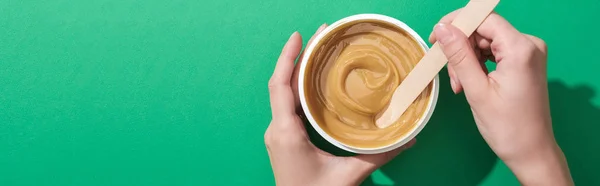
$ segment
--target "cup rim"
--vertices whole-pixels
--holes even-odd
[[[381,147],[365,148],[348,145],[341,142],[332,137],[323,130],[313,117],[307,104],[304,85],[306,70],[310,57],[303,57],[303,58],[300,68],[298,80],[298,89],[301,106],[305,116],[314,129],[324,138],[330,143],[339,148],[349,152],[361,154],[374,154],[386,152],[398,148],[412,140],[423,129],[430,119],[435,109],[437,102],[439,91],[439,74],[433,80],[432,94],[429,98],[429,104],[416,126],[409,132],[395,142]],[[429,48],[423,39],[411,28],[403,22],[391,17],[379,14],[356,14],[340,19],[329,26],[316,36],[313,40],[311,44],[306,47],[304,55],[310,56],[322,39],[337,28],[356,21],[365,20],[371,20],[384,22],[388,24],[394,25],[406,31],[422,48],[426,53],[429,49]]]

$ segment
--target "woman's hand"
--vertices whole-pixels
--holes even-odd
[[[431,43],[436,42],[440,43],[449,61],[448,66],[452,88],[455,93],[463,91],[471,107],[477,127],[486,141],[494,151],[511,169],[523,185],[573,185],[563,153],[556,142],[553,133],[549,105],[546,68],[547,58],[547,51],[546,44],[539,38],[521,33],[498,14],[492,13],[469,39],[464,33],[450,24],[460,9],[442,18],[429,39]],[[484,64],[488,59],[496,63],[497,67],[495,71],[489,73]]]
[[[302,49],[302,39],[298,33],[294,33],[285,45],[276,65],[274,72],[269,82],[269,87],[272,116],[272,120],[265,134],[265,142],[270,159],[277,185],[293,186],[322,185],[358,185],[375,170],[392,159],[403,150],[414,144],[414,140],[403,147],[386,153],[373,155],[361,155],[350,157],[337,157],[321,150],[313,145],[308,137],[302,121],[296,112],[299,105],[298,98],[292,93],[296,90],[297,69],[295,75],[295,67],[294,62]],[[318,29],[317,34],[327,26],[323,25]]]

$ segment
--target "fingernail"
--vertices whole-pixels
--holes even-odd
[[[295,35],[299,33],[296,31],[294,31],[290,36],[288,40],[291,40],[289,39],[293,38],[294,34]]]
[[[296,31],[292,33],[285,45],[283,49],[283,53],[289,58],[293,58],[297,57],[293,54],[293,51],[290,51],[289,48],[291,46],[291,42],[290,42],[292,39],[293,38],[298,34],[300,34]]]
[[[434,25],[434,28],[433,26],[432,30],[429,35],[428,40],[433,43],[434,41],[435,43],[434,36],[435,38],[435,33],[434,33],[437,26],[438,25]]]
[[[428,39],[429,42],[435,42],[433,41],[434,37],[433,39],[434,33],[433,32],[429,34]]]
[[[454,36],[452,32],[449,29],[447,24],[441,23],[435,27],[434,31],[437,41],[438,41],[443,45],[448,43],[453,40]]]
[[[285,47],[284,45],[284,49],[286,49],[288,47],[289,43],[293,37],[297,34],[299,33],[296,31],[292,33],[288,39],[288,42],[287,40]]]
[[[316,32],[317,33],[321,32],[323,30],[327,27],[327,24],[325,23],[321,25]]]

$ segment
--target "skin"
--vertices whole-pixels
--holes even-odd
[[[546,78],[547,46],[540,38],[521,33],[502,17],[495,13],[491,14],[469,39],[460,30],[450,24],[460,9],[442,18],[429,39],[431,43],[440,42],[448,60],[448,67],[453,91],[457,93],[464,92],[466,99],[471,107],[477,127],[485,140],[492,149],[514,173],[522,185],[567,186],[574,185],[564,156],[553,135]],[[303,124],[298,114],[299,100],[297,96],[297,85],[293,84],[297,77],[294,62],[299,55],[302,47],[300,34],[294,32],[284,47],[269,83],[270,98],[272,111],[272,120],[265,134],[265,141],[277,185],[358,185],[375,170],[392,159],[402,151],[413,145],[414,141],[401,148],[382,154],[347,157],[336,157],[317,148],[310,142]],[[489,73],[483,64],[488,59],[498,64],[496,70]],[[323,25],[317,33],[327,26]]]
[[[350,157],[336,157],[314,146],[309,139],[301,119],[296,112],[299,107],[297,96],[293,93],[297,86],[292,84],[297,77],[294,73],[296,66],[294,62],[299,55],[302,47],[302,37],[295,31],[284,47],[277,63],[273,74],[269,82],[269,87],[272,116],[272,120],[265,134],[265,142],[277,185],[293,186],[320,185],[358,185],[375,170],[392,159],[403,150],[413,145],[414,141],[409,142],[405,146],[386,153],[373,155],[361,155]],[[327,25],[323,25],[318,29],[317,33],[324,29]]]
[[[521,33],[497,13],[492,13],[482,24],[471,39],[467,38],[460,30],[449,24],[460,10],[457,10],[445,16],[435,28],[429,42],[440,42],[449,61],[448,66],[453,91],[457,93],[464,91],[465,96],[470,105],[475,121],[480,132],[493,151],[501,158],[517,177],[522,185],[573,185],[565,157],[562,151],[556,142],[553,133],[549,105],[546,68],[547,64],[547,46],[540,38]],[[483,64],[488,58],[497,64],[497,69],[490,74]]]

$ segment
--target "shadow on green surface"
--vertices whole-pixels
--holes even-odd
[[[454,95],[451,91],[447,71],[443,70],[440,76],[441,83],[439,98],[434,115],[423,131],[418,135],[416,144],[379,170],[393,183],[378,183],[376,179],[369,178],[361,185],[409,185],[413,186],[438,185],[454,185],[459,186],[476,185],[484,179],[496,163],[497,158],[485,142],[478,132],[469,107],[463,95]],[[331,153],[341,155],[351,155],[334,147],[321,138],[312,129],[309,133],[315,145]]]
[[[576,185],[600,185],[600,180],[598,177],[597,168],[600,167],[600,140],[598,137],[598,131],[600,131],[600,108],[592,103],[592,98],[596,95],[592,87],[586,86],[581,86],[570,88],[561,82],[551,82],[549,85],[554,132],[559,144],[566,155],[570,170]]]
[[[364,181],[362,185],[368,186],[385,185],[408,185],[412,186],[429,185],[452,185],[461,186],[478,185],[487,175],[491,170],[496,162],[497,158],[481,137],[475,126],[469,107],[462,95],[453,95],[450,91],[447,74],[444,70],[440,75],[441,81],[441,90],[437,108],[435,113],[428,125],[418,137],[417,144],[380,169],[380,171],[393,183],[379,183],[371,177]],[[593,105],[591,101],[595,94],[593,88],[586,86],[570,88],[561,82],[550,82],[549,89],[554,130],[558,142],[568,159],[570,170],[576,185],[600,185],[600,179],[597,179],[596,169],[600,166],[600,141],[597,137],[597,133],[600,129],[600,108]],[[325,141],[307,124],[312,141],[319,147],[334,154],[347,156],[352,154],[336,148]]]

